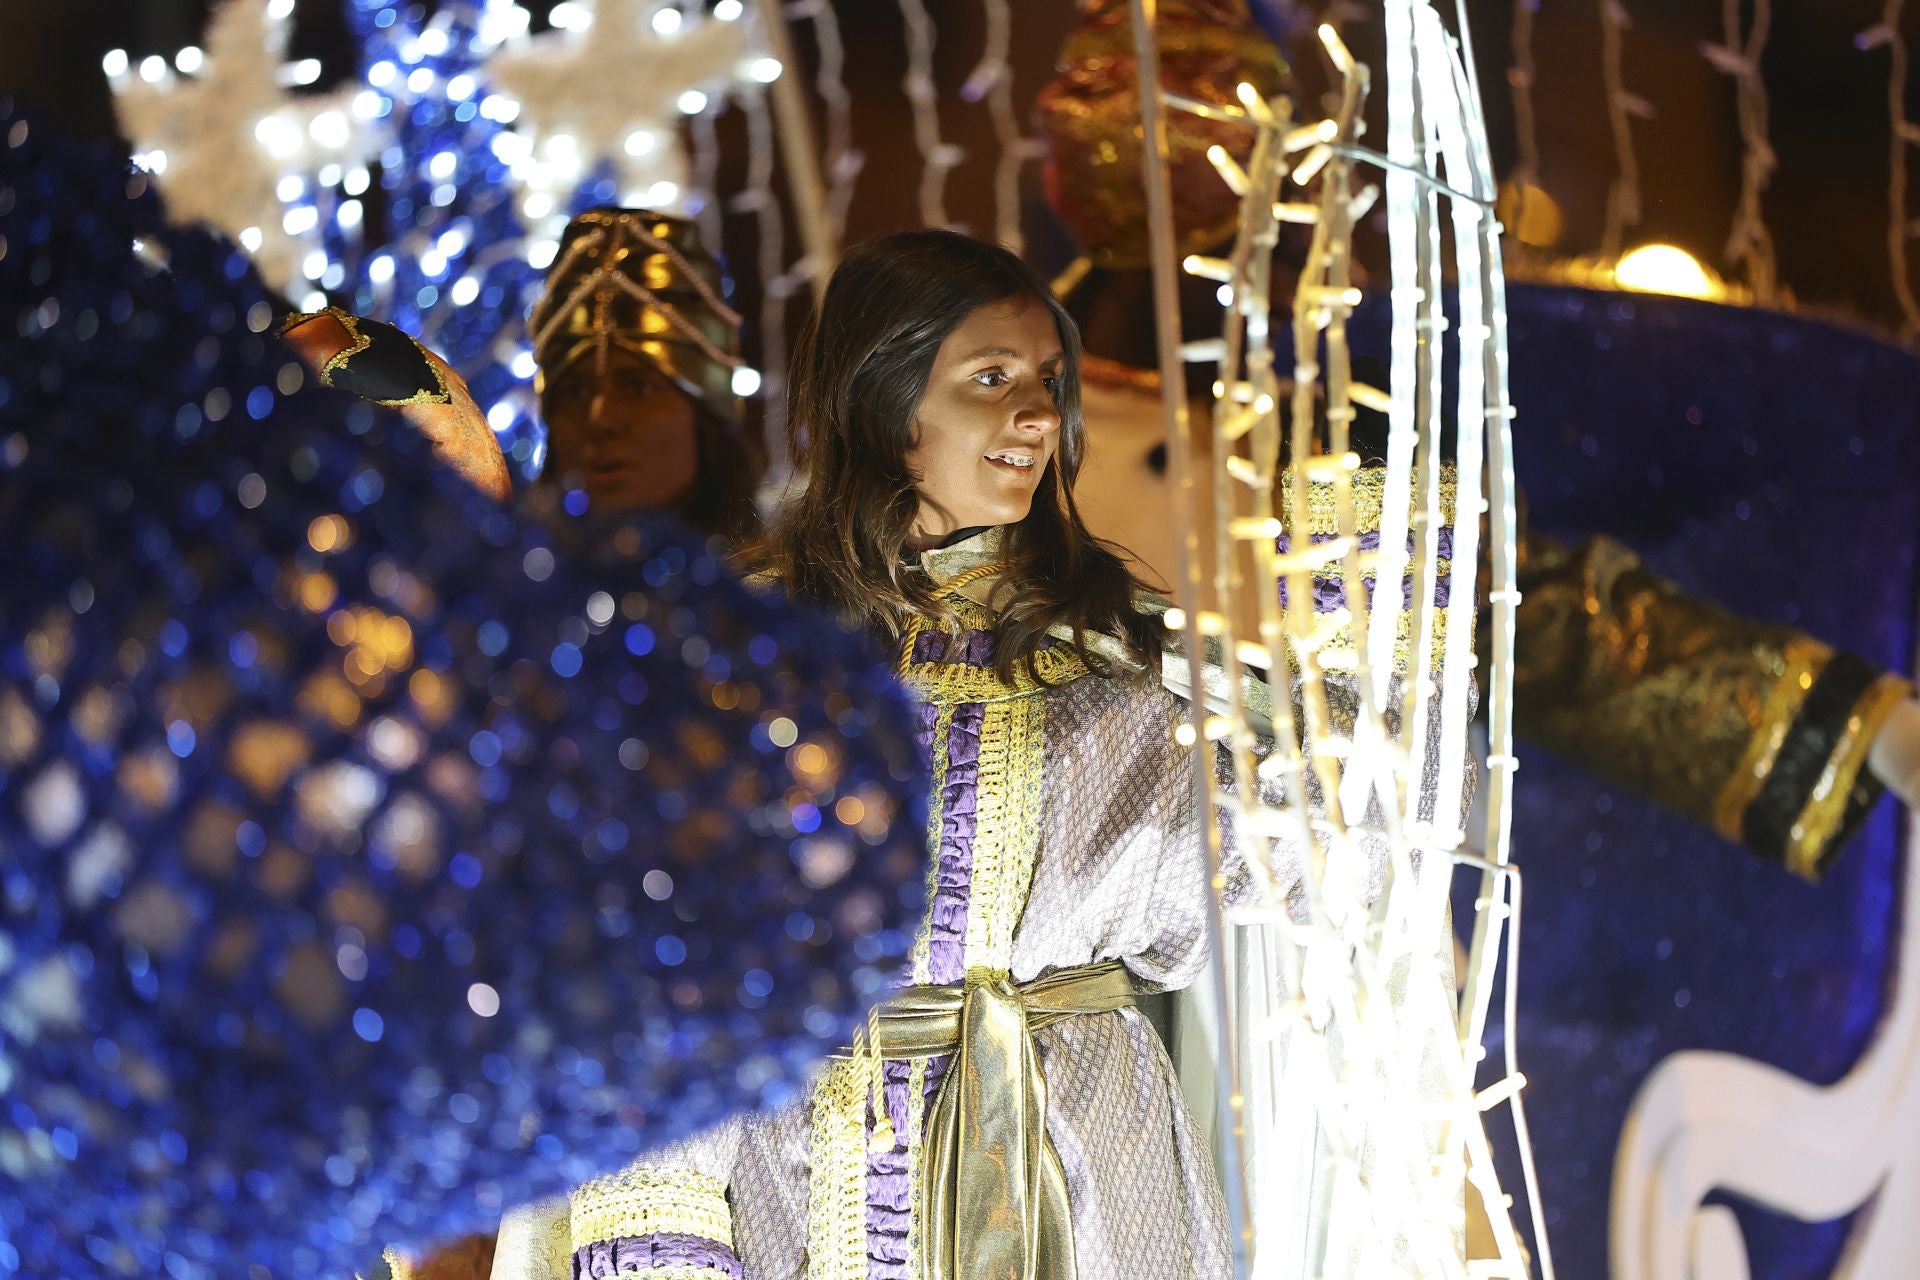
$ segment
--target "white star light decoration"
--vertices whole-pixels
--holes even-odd
[[[554,230],[553,221],[564,221],[564,197],[603,164],[612,167],[621,203],[665,210],[680,209],[685,195],[687,162],[673,122],[707,109],[710,93],[747,81],[770,82],[782,72],[779,62],[750,51],[740,0],[721,0],[709,18],[693,17],[655,0],[565,0],[550,13],[553,30],[509,40],[487,60],[487,75],[497,90],[520,106],[511,153],[500,155],[524,188],[520,209],[530,229]]]
[[[131,66],[125,52],[116,50],[105,58],[120,128],[134,146],[136,162],[156,175],[172,220],[178,224],[209,223],[250,251],[265,281],[289,293],[321,248],[317,210],[304,198],[322,168],[360,164],[379,147],[377,133],[352,88],[321,95],[291,95],[287,86],[311,81],[319,74],[317,64],[283,62],[293,0],[226,0],[208,20],[205,51],[190,47],[177,54],[173,68],[156,55]]]

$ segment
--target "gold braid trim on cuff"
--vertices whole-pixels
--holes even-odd
[[[1875,681],[1857,704],[1816,785],[1788,835],[1785,861],[1791,871],[1807,879],[1817,879],[1821,858],[1838,833],[1861,770],[1877,733],[1895,707],[1913,694],[1912,685],[1896,676],[1884,675]]]
[[[1382,525],[1387,467],[1363,465],[1349,474],[1356,533],[1378,532]],[[1316,481],[1308,487],[1309,536],[1334,537],[1341,534],[1335,485]],[[1451,463],[1442,465],[1439,486],[1442,518],[1447,525],[1454,524],[1457,506],[1457,470]],[[1289,467],[1280,477],[1280,494],[1274,505],[1283,523],[1290,522],[1292,515],[1292,492],[1296,477]],[[1422,501],[1423,487],[1416,478],[1411,495],[1410,510],[1418,512]]]
[[[571,1194],[571,1248],[578,1250],[596,1242],[666,1233],[699,1236],[732,1249],[733,1238],[730,1212],[722,1179],[692,1171],[640,1166],[588,1182]]]
[[[1745,843],[1743,819],[1764,786],[1799,711],[1819,675],[1833,655],[1825,644],[1806,636],[1796,636],[1781,647],[1778,676],[1763,697],[1757,723],[1734,768],[1712,800],[1710,820],[1715,831],[1736,843]]]
[[[807,1280],[867,1280],[866,1221],[866,1120],[870,1075],[863,1045],[852,1058],[830,1060],[818,1079],[813,1092],[810,1122],[810,1163]]]

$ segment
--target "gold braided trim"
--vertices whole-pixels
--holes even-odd
[[[1380,466],[1367,466],[1351,472],[1349,480],[1354,510],[1354,529],[1357,534],[1377,532],[1381,529],[1387,468]],[[1333,537],[1341,534],[1335,484],[1318,482],[1309,484],[1307,493],[1310,536]],[[1442,518],[1448,526],[1454,523],[1457,504],[1457,470],[1453,463],[1443,463],[1440,477],[1440,503]],[[1275,504],[1275,511],[1284,526],[1292,521],[1294,473],[1289,468],[1280,476],[1280,492]],[[1423,487],[1417,477],[1412,487],[1410,514],[1420,510],[1424,498]]]
[[[1778,660],[1777,677],[1762,697],[1757,720],[1735,766],[1711,802],[1710,819],[1715,831],[1736,842],[1744,842],[1743,819],[1771,772],[1797,714],[1816,679],[1831,658],[1831,649],[1808,636],[1795,636],[1782,647]]]
[[[1789,832],[1785,864],[1795,873],[1810,880],[1818,876],[1821,857],[1838,833],[1858,777],[1875,737],[1894,707],[1912,695],[1912,686],[1898,677],[1885,674],[1874,682],[1856,705],[1810,797]]]
[[[572,1248],[576,1251],[596,1242],[666,1233],[698,1236],[731,1248],[733,1244],[731,1216],[722,1179],[688,1170],[638,1166],[585,1183],[570,1195]]]
[[[1087,664],[1069,646],[1057,645],[1037,652],[1033,664],[1039,680],[1026,670],[1025,664],[1016,664],[1012,683],[1002,681],[992,667],[977,667],[959,663],[918,663],[903,672],[900,679],[914,698],[939,708],[964,703],[994,703],[1024,698],[1052,686],[1067,684],[1088,674]]]
[[[1016,698],[987,704],[980,735],[975,830],[965,944],[966,968],[1010,969],[1013,936],[1025,905],[1040,844],[1039,816],[1044,737],[1044,698]]]
[[[924,1219],[924,1152],[927,1058],[914,1058],[909,1065],[907,1110],[908,1128],[905,1138],[908,1180],[908,1211],[906,1253],[907,1275],[920,1275],[921,1236]]]
[[[830,1059],[815,1085],[810,1123],[810,1161],[807,1280],[867,1280],[865,1116],[868,1096],[868,1069],[857,1052],[853,1057]]]

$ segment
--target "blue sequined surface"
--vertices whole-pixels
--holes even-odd
[[[1653,569],[1746,616],[1789,623],[1890,670],[1912,672],[1920,594],[1915,568],[1920,522],[1920,357],[1862,332],[1799,318],[1680,300],[1522,287],[1512,297],[1517,469],[1533,522],[1556,535],[1608,532],[1640,551]],[[1893,954],[1902,810],[1885,800],[1820,885],[1810,885],[1708,833],[1532,751],[1518,776],[1515,849],[1528,874],[1521,1048],[1534,1088],[1534,1137],[1564,1276],[1600,1280],[1612,1155],[1631,1097],[1654,1064],[1681,1048],[1718,1049],[1770,1063],[1817,1084],[1837,1080],[1863,1052],[1882,1013]],[[1827,1276],[1845,1233],[1839,1224],[1805,1225],[1738,1205],[1756,1280]]]
[[[1800,318],[1670,298],[1519,285],[1509,295],[1516,473],[1533,526],[1566,539],[1609,533],[1642,554],[1652,569],[1743,615],[1792,624],[1893,671],[1911,672],[1920,602],[1914,562],[1920,531],[1920,357],[1860,331]],[[1885,800],[1821,884],[1812,886],[1713,835],[1522,743],[1512,844],[1526,882],[1519,1054],[1558,1273],[1573,1280],[1603,1280],[1613,1155],[1632,1097],[1655,1064],[1680,1049],[1717,1049],[1770,1063],[1812,1082],[1832,1083],[1862,1054],[1882,1013],[1893,953],[1900,811]],[[1793,1280],[1830,1274],[1845,1224],[1803,1224],[1738,1204],[1755,1278]],[[1384,309],[1371,299],[1357,326],[1355,351],[1384,356]],[[1520,1184],[1511,1162],[1502,1175],[1510,1190]]]
[[[267,335],[275,310],[240,254],[211,236],[167,229],[145,184],[110,153],[65,142],[0,97],[0,848],[0,1275],[301,1278],[347,1274],[389,1243],[419,1243],[488,1224],[502,1204],[550,1193],[740,1108],[785,1102],[906,954],[923,895],[924,772],[904,698],[862,637],[747,592],[701,543],[654,524],[554,535],[465,491],[398,419],[315,385]]]

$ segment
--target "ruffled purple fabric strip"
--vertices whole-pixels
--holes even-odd
[[[968,630],[956,637],[937,630],[922,633],[917,639],[913,658],[915,662],[939,662],[980,667],[992,665],[994,655],[994,638],[991,632]]]
[[[705,1237],[674,1233],[654,1233],[649,1235],[594,1242],[575,1252],[573,1263],[573,1280],[606,1280],[611,1277],[676,1267],[683,1268],[695,1267],[707,1269],[716,1279],[741,1280],[743,1273],[742,1263],[731,1248]]]
[[[975,832],[980,736],[985,709],[982,704],[962,704],[954,707],[948,743],[945,776],[940,795],[941,823],[934,875],[934,891],[929,913],[930,950],[928,980],[935,985],[955,984],[964,978],[964,950]]]
[[[891,1151],[868,1155],[867,1183],[868,1280],[910,1280],[908,1250],[911,1190],[907,1149],[910,1062],[889,1059],[884,1065],[885,1079],[884,1098],[897,1140]],[[951,1058],[929,1059],[921,1097],[924,1117],[926,1108],[930,1108]],[[869,1113],[867,1131],[871,1134],[873,1117]]]

